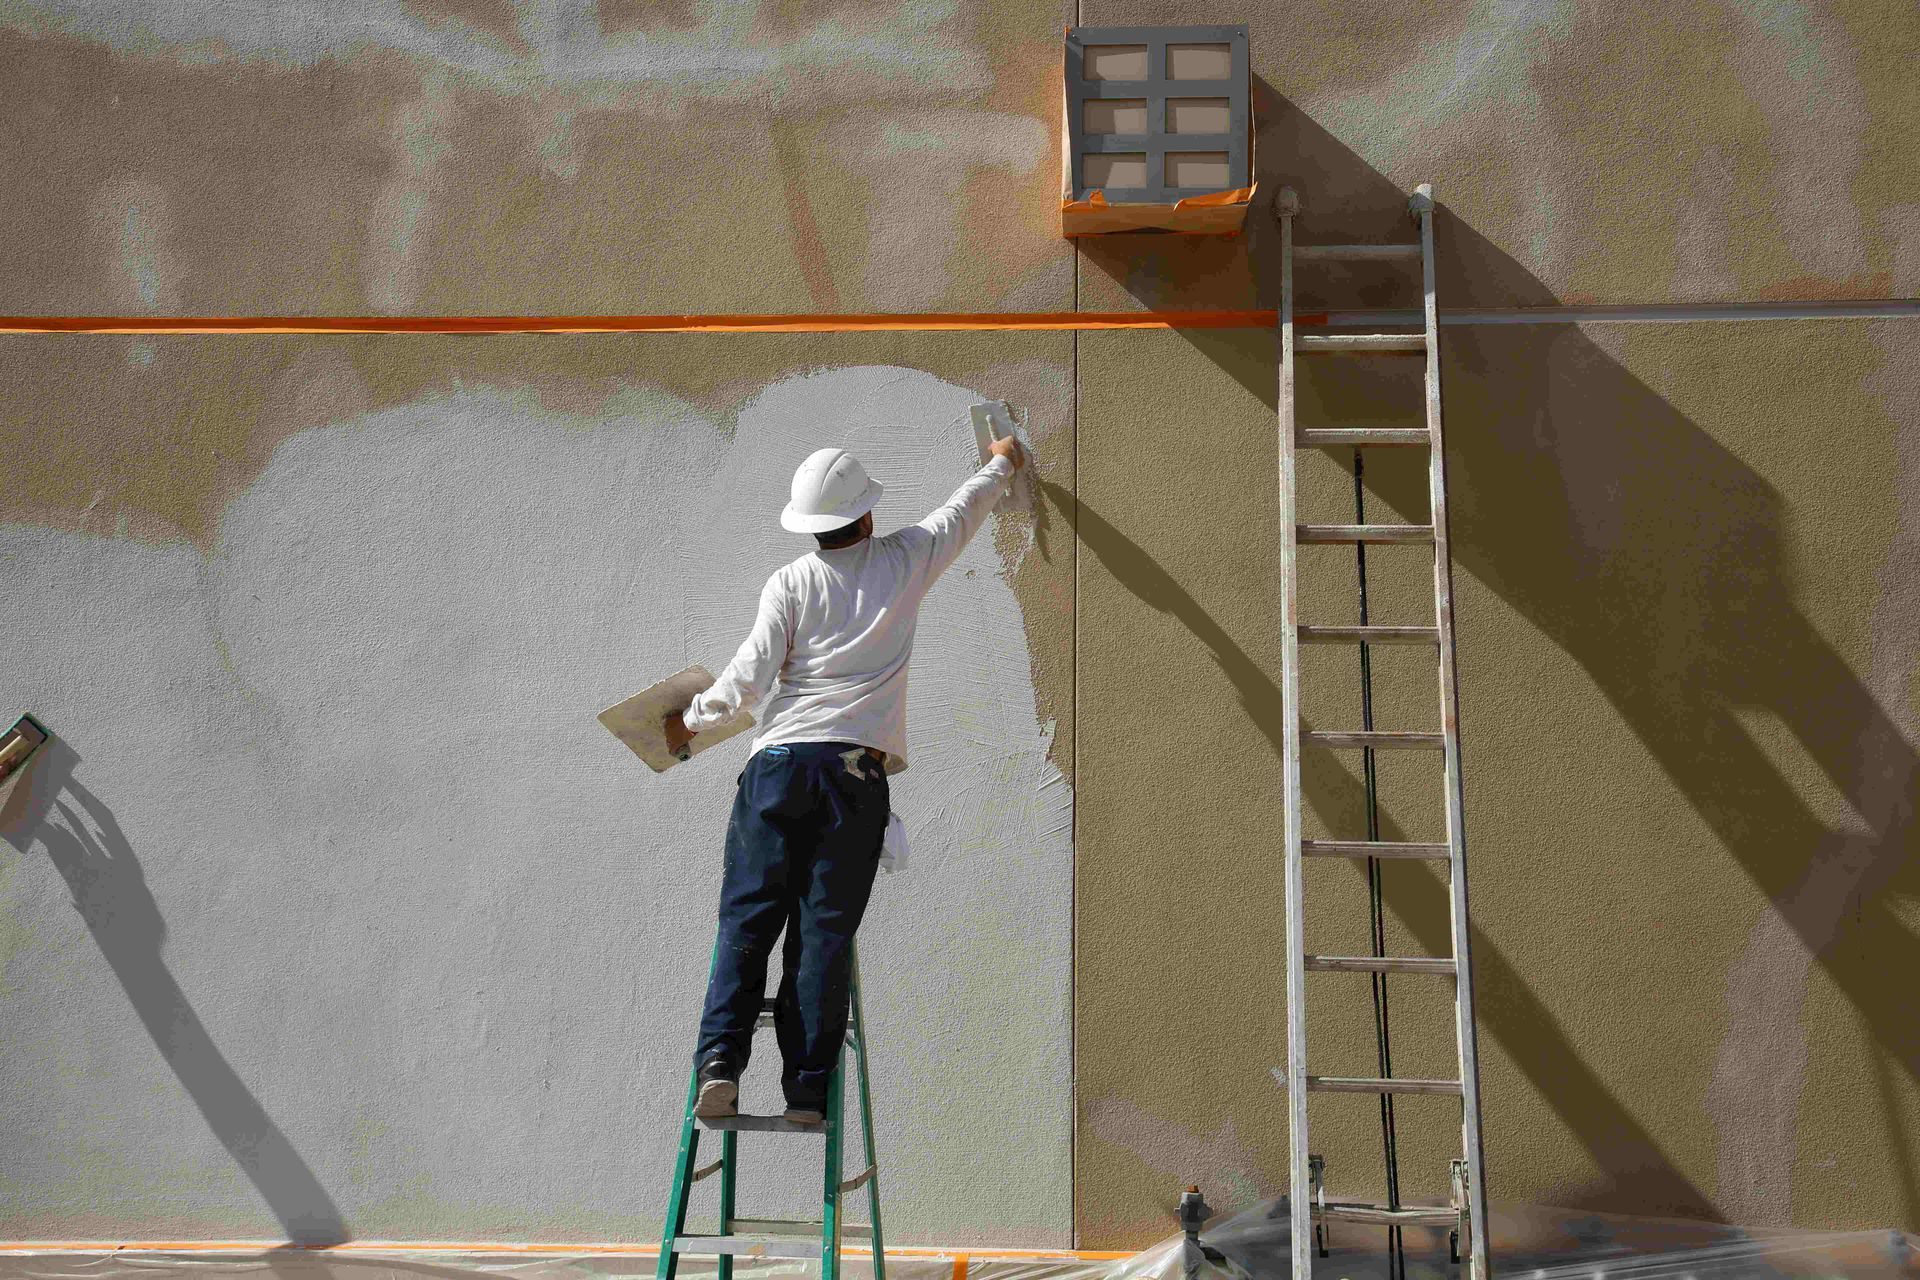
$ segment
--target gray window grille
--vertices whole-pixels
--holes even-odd
[[[1070,27],[1066,44],[1067,144],[1070,150],[1072,198],[1079,201],[1100,189],[1109,204],[1156,204],[1250,185],[1248,27],[1241,25]]]

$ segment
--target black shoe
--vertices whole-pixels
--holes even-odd
[[[739,1069],[722,1055],[714,1054],[700,1066],[698,1074],[699,1086],[694,1111],[695,1117],[707,1119],[729,1117],[737,1114]]]
[[[817,1125],[824,1122],[825,1099],[816,1098],[796,1098],[789,1096],[783,1118],[789,1122],[806,1125]]]

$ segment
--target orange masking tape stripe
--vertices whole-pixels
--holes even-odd
[[[80,333],[130,335],[321,334],[705,333],[710,332],[793,333],[1271,328],[1278,322],[1275,310],[1217,310],[799,315],[763,314],[582,316],[246,317],[0,316],[0,334]]]

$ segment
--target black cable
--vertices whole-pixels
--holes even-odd
[[[1397,1137],[1392,1094],[1384,1091],[1379,1097],[1388,1209],[1400,1209],[1397,1157]],[[1374,973],[1371,978],[1380,1077],[1392,1078],[1388,993],[1385,973]],[[1375,958],[1386,955],[1381,860],[1367,858],[1371,942]],[[1369,747],[1362,752],[1363,775],[1368,841],[1380,840],[1375,750]],[[1359,646],[1362,728],[1369,733],[1374,729],[1370,648],[1363,640]],[[1389,1280],[1405,1280],[1403,1229],[1397,1225],[1388,1227]],[[1365,542],[1356,542],[1360,626],[1369,625]],[[1356,524],[1365,524],[1363,453],[1356,445],[1353,463]]]

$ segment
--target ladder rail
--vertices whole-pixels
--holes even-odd
[[[736,1203],[737,1153],[737,1131],[727,1131],[721,1134],[722,1150],[719,1195],[720,1234],[733,1235],[737,1228],[734,1223]],[[730,1253],[719,1256],[716,1268],[717,1280],[733,1280],[734,1268],[734,1255]]]
[[[656,1265],[656,1280],[676,1280],[678,1255],[673,1245],[684,1232],[692,1185],[701,1177],[696,1171],[700,1132],[693,1115],[698,1089],[698,1076],[696,1070],[690,1076],[684,1111],[683,1127],[675,1164],[675,1175],[664,1225],[660,1251]]]
[[[1312,1250],[1305,1245],[1313,1239],[1312,1202],[1308,1146],[1302,828],[1300,797],[1301,734],[1299,717],[1296,471],[1295,326],[1293,311],[1293,219],[1299,208],[1296,193],[1285,187],[1279,194],[1282,275],[1279,313],[1279,385],[1277,393],[1281,543],[1281,606],[1283,738],[1282,751],[1285,844],[1287,1103],[1289,1130],[1289,1198],[1293,1280],[1312,1280]]]
[[[1472,1280],[1490,1280],[1472,976],[1455,642],[1453,622],[1450,535],[1446,495],[1439,336],[1433,230],[1432,186],[1423,184],[1416,188],[1409,207],[1419,226],[1422,267],[1423,316],[1427,345],[1424,385],[1425,412],[1430,438],[1429,464],[1430,522],[1434,537],[1435,623],[1438,630],[1440,701],[1444,758],[1445,806],[1450,872],[1448,887],[1452,941],[1456,970],[1456,1035],[1462,1103],[1462,1148],[1468,1172],[1467,1200],[1471,1240],[1466,1243]]]
[[[829,1077],[824,1116],[826,1143],[823,1174],[823,1215],[821,1227],[821,1280],[839,1280],[842,1236],[841,1207],[841,1145],[844,1128],[844,1096],[843,1085],[845,1049],[842,1045],[842,1063]]]
[[[856,952],[851,959],[851,1008],[856,1032],[854,1045],[860,1086],[860,1105],[864,1151],[867,1169],[865,1177],[869,1196],[869,1225],[872,1240],[873,1280],[885,1280],[885,1263],[880,1190],[871,1098],[871,1092],[858,957]]]

